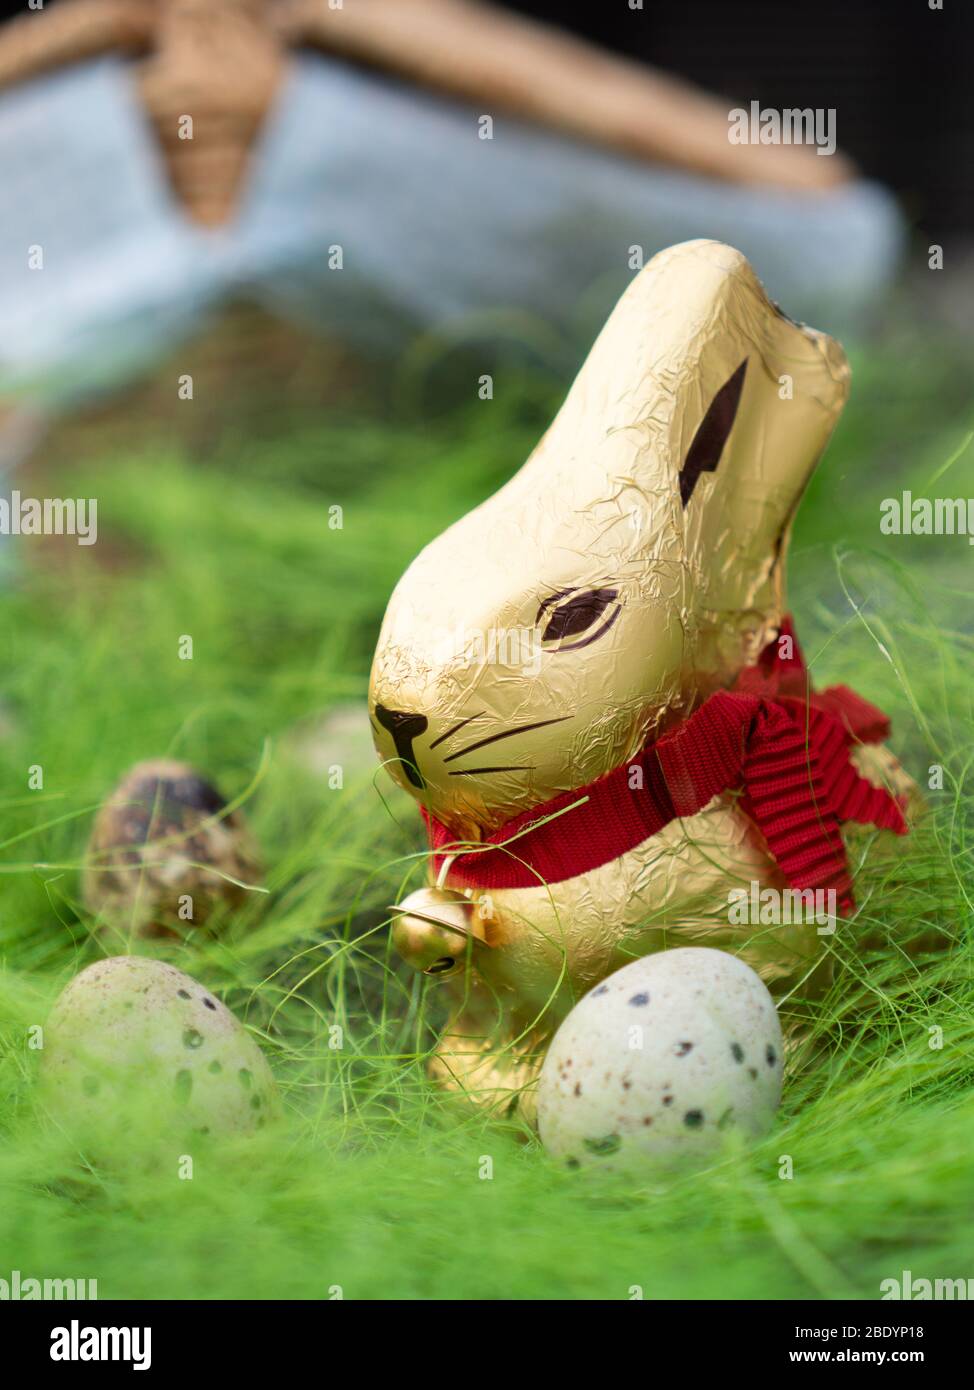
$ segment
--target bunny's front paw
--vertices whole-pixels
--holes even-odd
[[[511,1020],[468,1000],[446,1026],[430,1065],[430,1077],[445,1089],[460,1095],[464,1100],[499,1117],[520,1119],[531,1126],[535,1125],[537,1080],[551,1037],[551,1030],[533,1029],[520,1030]]]

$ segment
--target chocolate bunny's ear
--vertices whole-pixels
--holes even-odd
[[[641,532],[642,560],[681,567],[689,625],[722,649],[712,666],[737,670],[772,634],[784,606],[780,569],[791,518],[846,399],[849,372],[841,347],[828,337],[791,321],[770,301],[743,254],[719,243],[697,240],[659,253],[630,284],[598,337],[563,406],[531,464],[557,473],[567,496],[618,497],[628,487],[642,494],[649,521]]]
[[[771,302],[743,254],[718,242],[685,242],[653,257],[624,293],[595,342],[564,403],[524,472],[542,471],[581,505],[633,485],[652,505],[652,521],[644,535],[653,557],[688,561],[716,606],[751,603],[754,575],[765,572],[845,400],[850,372],[838,343],[785,317]]]
[[[827,336],[792,322],[769,300],[745,258],[727,248],[706,244],[695,249],[691,262],[705,262],[714,293],[707,328],[701,336],[698,376],[702,391],[685,413],[680,446],[684,451],[679,475],[694,615],[705,648],[710,634],[721,650],[713,656],[716,666],[753,660],[780,623],[785,608],[783,562],[791,522],[803,492],[837,420],[848,393],[849,369],[841,347]]]

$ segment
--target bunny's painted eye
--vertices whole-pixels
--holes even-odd
[[[576,650],[594,642],[612,626],[621,611],[621,605],[617,604],[618,591],[612,587],[588,590],[563,590],[541,603],[536,621],[546,620],[541,636],[542,643],[559,643],[553,650],[561,651]],[[575,642],[566,639],[580,638]]]

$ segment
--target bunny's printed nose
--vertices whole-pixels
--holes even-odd
[[[412,742],[428,729],[428,718],[418,713],[390,710],[378,703],[375,708],[375,714],[379,724],[391,734],[396,751],[403,765],[407,778],[412,785],[420,789],[425,787],[424,781],[415,763]]]

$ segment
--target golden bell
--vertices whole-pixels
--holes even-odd
[[[393,944],[405,962],[417,970],[431,976],[443,976],[454,973],[464,961],[471,938],[483,939],[483,929],[477,927],[474,907],[469,898],[457,891],[430,886],[414,891],[402,902],[389,909],[395,914],[392,929]]]

